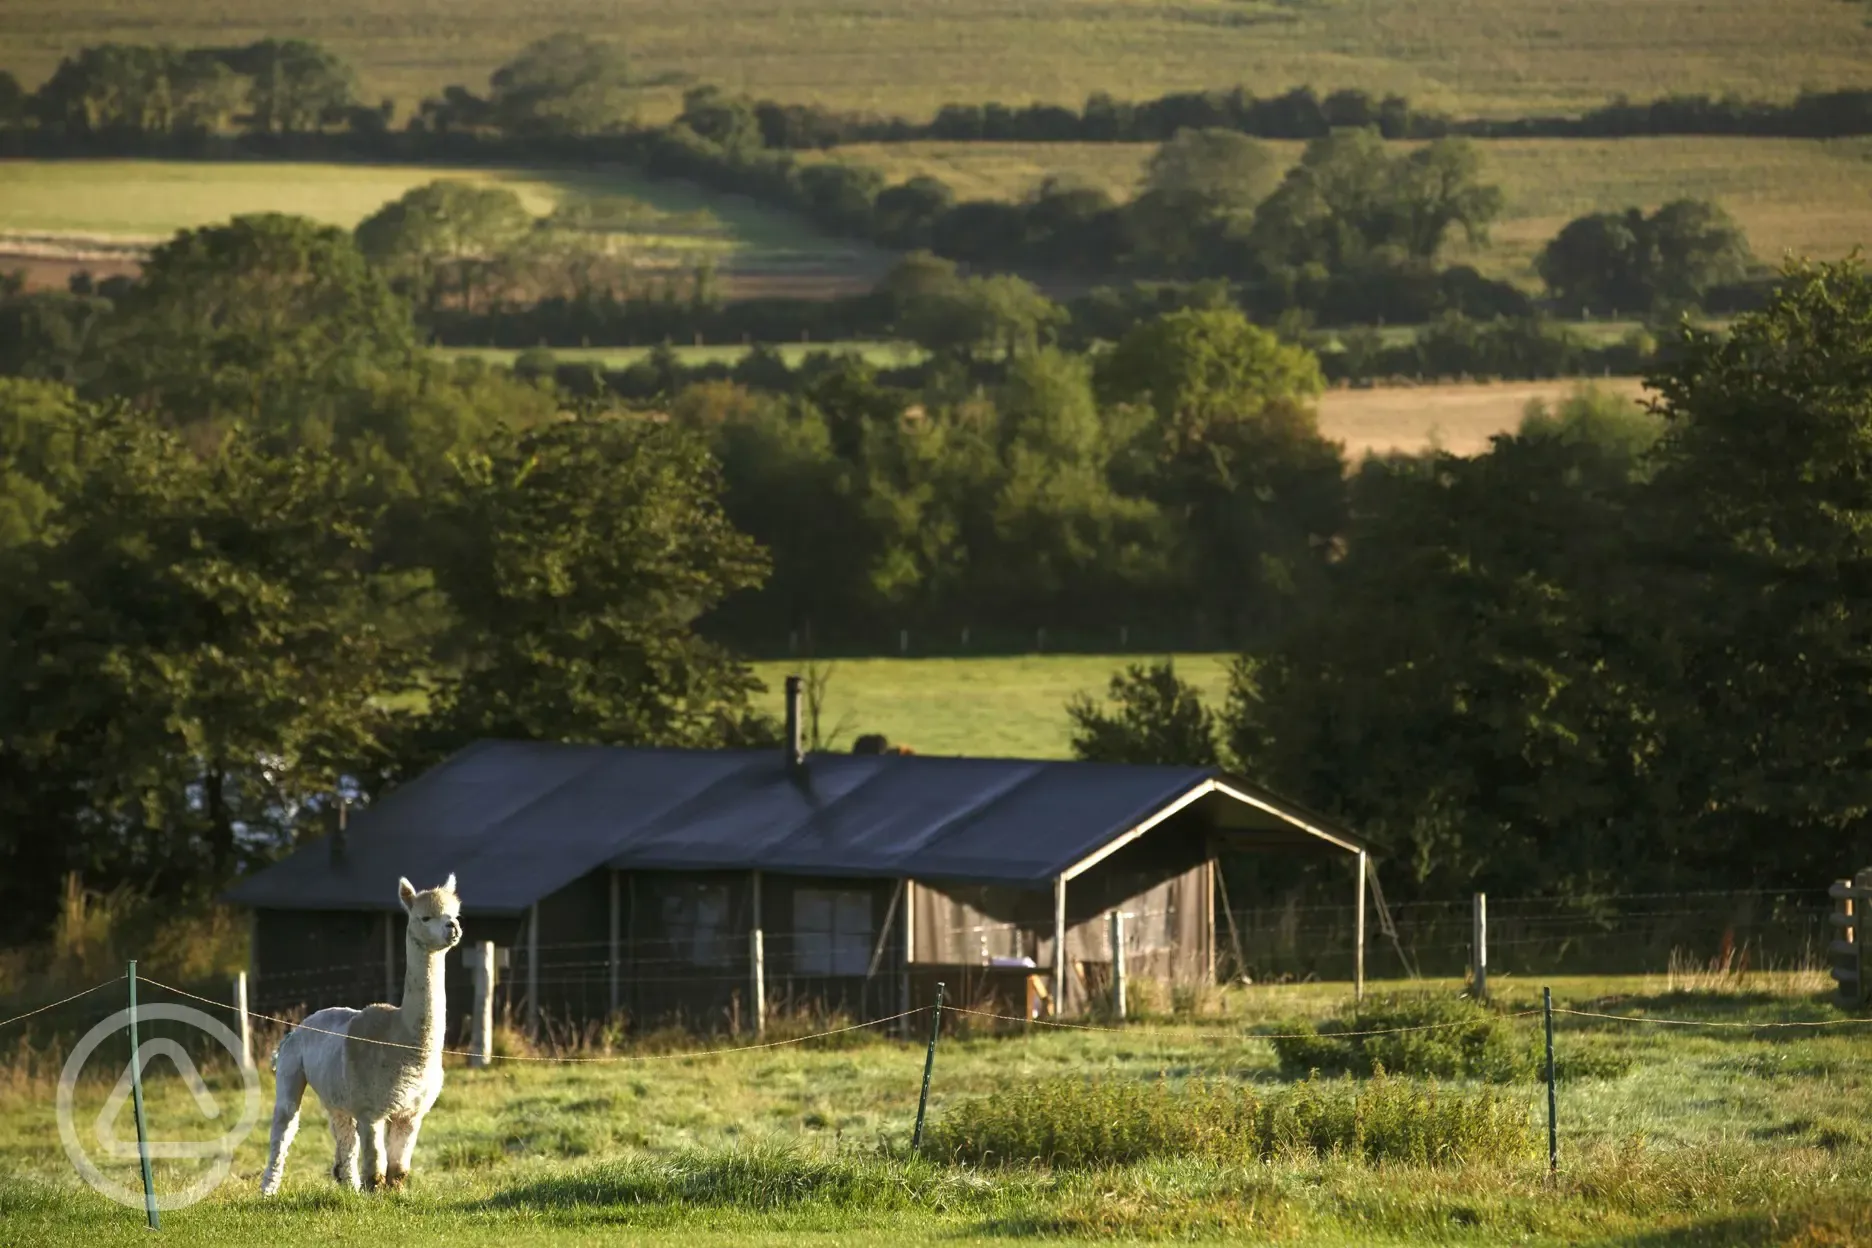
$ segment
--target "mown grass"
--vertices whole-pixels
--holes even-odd
[[[1607,140],[1498,140],[1481,143],[1486,179],[1502,187],[1508,206],[1487,247],[1453,249],[1449,258],[1508,279],[1535,285],[1534,257],[1568,220],[1585,213],[1647,207],[1686,197],[1716,200],[1737,218],[1761,261],[1777,265],[1784,254],[1833,259],[1872,242],[1872,139],[1809,140],[1672,137]],[[1146,144],[916,143],[856,145],[834,150],[827,158],[871,165],[896,180],[927,173],[949,182],[963,198],[1020,199],[1051,175],[1100,188],[1122,201],[1134,194],[1154,146]],[[1301,143],[1272,143],[1283,161],[1298,160]]]
[[[1130,97],[1243,83],[1266,94],[1302,83],[1404,93],[1423,106],[1456,112],[1497,114],[1588,107],[1621,92],[1640,97],[1681,90],[1783,97],[1802,87],[1862,86],[1872,44],[1863,5],[1839,0],[1565,0],[1541,6],[1514,0],[1202,0],[1114,5],[1097,0],[1021,5],[968,0],[930,7],[899,0],[825,0],[779,7],[742,0],[703,0],[675,7],[650,0],[567,0],[555,4],[461,0],[446,7],[387,7],[369,0],[335,0],[309,8],[268,0],[235,7],[203,0],[98,0],[80,7],[55,0],[9,0],[0,30],[0,61],[31,85],[52,71],[60,54],[105,39],[223,45],[272,36],[323,39],[358,66],[365,98],[394,97],[406,108],[452,81],[482,87],[489,72],[528,40],[565,28],[618,36],[651,72],[670,70],[780,98],[922,115],[948,99],[1079,101],[1094,90]],[[676,91],[647,93],[646,111],[668,110]]]
[[[846,751],[858,735],[879,732],[921,754],[1040,758],[1070,758],[1071,726],[1064,711],[1067,701],[1078,691],[1102,695],[1113,672],[1147,655],[1110,653],[964,658],[849,659],[823,663],[829,672],[821,729],[827,748]],[[1226,695],[1231,655],[1188,654],[1175,657],[1179,675],[1195,684],[1218,707]],[[772,689],[779,689],[787,673],[804,672],[804,659],[757,662],[755,672]],[[911,649],[957,646],[960,637],[928,637],[911,629]],[[899,639],[879,639],[886,646]]]
[[[237,1149],[231,1178],[201,1205],[164,1214],[164,1240],[183,1244],[444,1242],[463,1246],[628,1243],[653,1245],[984,1244],[1035,1238],[1354,1245],[1431,1243],[1640,1246],[1843,1245],[1868,1242],[1872,1147],[1861,1111],[1872,1068],[1865,1031],[1697,1031],[1561,1016],[1561,1177],[1547,1182],[1539,1095],[1526,1085],[1500,1091],[1494,1146],[1435,1155],[1425,1121],[1432,1084],[1393,1075],[1383,1083],[1286,1081],[1270,1044],[1250,1034],[1290,1016],[1322,1017],[1346,1000],[1345,984],[1228,989],[1221,1014],[1198,1021],[1151,1020],[1127,1030],[945,1039],[938,1050],[930,1115],[932,1140],[991,1113],[1011,1133],[1041,1125],[1071,1139],[1143,1138],[1122,1163],[1101,1143],[1068,1164],[962,1165],[907,1154],[923,1060],[921,1045],[885,1038],[838,1050],[784,1049],[567,1068],[517,1062],[473,1072],[449,1063],[445,1094],[426,1127],[410,1192],[377,1198],[341,1193],[330,1184],[324,1115],[311,1097],[282,1196],[263,1202],[253,1193],[265,1143],[259,1131]],[[148,1242],[140,1212],[105,1202],[73,1179],[53,1131],[48,1078],[0,1090],[0,1242],[71,1247]],[[1659,979],[1554,980],[1562,1006],[1732,1022],[1839,1019],[1804,980],[1761,975],[1742,992],[1673,992]],[[1337,1128],[1252,1158],[1171,1147],[1192,1103],[1292,1104],[1311,1095],[1338,1108]],[[166,1062],[148,1072],[150,1119],[162,1139],[213,1135]],[[79,1085],[78,1123],[94,1118],[124,1055],[100,1050],[98,1071]],[[1633,1069],[1621,1078],[1565,1078],[1569,1052],[1624,1053]],[[1484,1088],[1458,1079],[1435,1085],[1439,1113],[1479,1103]],[[1343,1145],[1360,1128],[1366,1139],[1427,1142],[1401,1159]],[[1510,978],[1496,985],[1503,1011],[1526,1009],[1538,989]],[[1355,1096],[1391,1108],[1349,1128],[1344,1113]],[[158,1186],[182,1183],[181,1162],[158,1161]],[[212,1081],[224,1108],[232,1086],[224,1069]],[[134,1160],[107,1163],[106,1170],[129,1180]],[[1455,994],[1449,981],[1412,989]]]

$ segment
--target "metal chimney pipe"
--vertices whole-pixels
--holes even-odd
[[[803,686],[801,678],[796,674],[785,677],[786,717],[786,760],[789,771],[798,771],[804,764],[802,708]]]

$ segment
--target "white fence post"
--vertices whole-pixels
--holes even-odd
[[[1475,1000],[1484,1001],[1488,999],[1487,918],[1487,908],[1486,893],[1477,892],[1473,898],[1472,935],[1472,995]]]
[[[1858,873],[1854,879],[1841,879],[1830,885],[1829,894],[1838,904],[1830,922],[1838,929],[1829,946],[1831,973],[1837,984],[1836,1002],[1841,1008],[1854,1009],[1868,1000],[1865,951],[1868,944],[1864,927],[1868,902],[1872,902],[1872,868]]]
[[[488,1066],[491,1062],[493,1043],[493,1004],[496,973],[496,956],[494,942],[482,941],[476,947],[476,955],[471,966],[473,986],[473,1011],[471,1016],[470,1067],[481,1068]]]
[[[248,1011],[248,976],[246,971],[239,971],[233,981],[234,1005],[238,1020],[238,1033],[240,1048],[240,1066],[243,1071],[253,1071],[255,1067],[252,1051],[251,1021]]]
[[[1121,910],[1113,910],[1109,917],[1109,937],[1112,972],[1112,1005],[1114,1016],[1119,1021],[1126,1019],[1127,1009],[1124,916]]]

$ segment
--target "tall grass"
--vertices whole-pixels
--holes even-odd
[[[1272,1040],[1283,1073],[1296,1078],[1314,1073],[1370,1076],[1381,1072],[1436,1079],[1467,1078],[1499,1083],[1544,1079],[1544,1055],[1533,1027],[1468,999],[1420,994],[1401,994],[1352,1009],[1317,1024],[1301,1019],[1278,1024],[1281,1035]],[[1631,1062],[1624,1054],[1574,1045],[1555,1062],[1562,1077],[1607,1077],[1625,1073]]]
[[[1307,1155],[1340,1155],[1372,1161],[1443,1164],[1481,1156],[1508,1157],[1530,1148],[1526,1105],[1490,1089],[1472,1092],[1381,1076],[1361,1086],[1308,1081],[1273,1093],[1217,1081],[1184,1085],[1057,1078],[1012,1085],[992,1095],[966,1100],[949,1108],[935,1123],[924,1149],[930,1157],[984,1166],[1034,1164],[1064,1169],[1129,1164],[1157,1158],[1186,1157],[1229,1163]]]

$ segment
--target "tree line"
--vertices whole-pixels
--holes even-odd
[[[1622,97],[1580,114],[1462,119],[1419,107],[1403,96],[1345,87],[1325,94],[1304,85],[1263,97],[1245,87],[1177,92],[1133,102],[1095,91],[1077,108],[1051,103],[950,102],[923,121],[702,90],[751,116],[763,146],[779,150],[824,149],[848,144],[922,141],[1163,142],[1185,129],[1224,129],[1264,139],[1309,140],[1342,128],[1377,128],[1386,139],[1491,138],[1594,138],[1688,135],[1824,138],[1872,134],[1872,89],[1804,90],[1790,101],[1749,100],[1738,95],[1676,94],[1637,102]],[[329,130],[381,134],[395,121],[396,101],[367,105],[358,98],[356,73],[335,54],[311,41],[268,39],[238,48],[196,48],[116,43],[87,47],[62,61],[51,78],[31,91],[0,69],[0,128],[37,128],[71,140],[107,134],[160,136],[214,133],[234,126],[267,135]],[[523,134],[596,134],[637,124],[637,98],[645,88],[680,83],[681,75],[640,76],[613,43],[563,32],[535,42],[495,73],[483,92],[458,84],[420,102],[405,120],[410,132]]]
[[[969,277],[923,262],[896,293],[947,342],[912,390],[849,356],[815,360],[783,391],[719,381],[675,385],[642,404],[569,392],[546,377],[436,360],[424,347],[412,296],[345,231],[266,214],[179,234],[100,309],[70,377],[0,382],[0,736],[0,913],[20,932],[39,926],[66,870],[186,894],[317,831],[337,790],[368,796],[478,736],[714,746],[772,741],[741,653],[790,634],[801,648],[890,650],[900,628],[944,636],[1071,626],[1246,652],[1215,749],[1293,795],[1345,814],[1415,873],[1410,893],[1737,881],[1802,882],[1860,840],[1864,622],[1856,615],[1869,494],[1859,444],[1872,424],[1872,282],[1848,265],[1798,272],[1726,337],[1688,331],[1656,367],[1662,422],[1590,395],[1471,460],[1433,452],[1350,466],[1317,426],[1320,359],[1225,306],[1169,309],[1088,353],[1046,342],[1050,312],[1008,277]]]
[[[1283,630],[1239,660],[1225,705],[1207,706],[1168,664],[1139,665],[1115,677],[1107,698],[1074,702],[1075,746],[1083,757],[1131,761],[1228,762],[1292,797],[1343,817],[1377,842],[1391,891],[1453,898],[1473,890],[1570,895],[1695,888],[1816,887],[1872,856],[1866,754],[1872,718],[1865,583],[1872,498],[1872,280],[1854,264],[1800,269],[1764,310],[1742,317],[1725,338],[1692,332],[1650,382],[1659,395],[1649,418],[1583,405],[1540,415],[1473,458],[1438,452],[1368,461],[1351,477],[1338,548]]]

